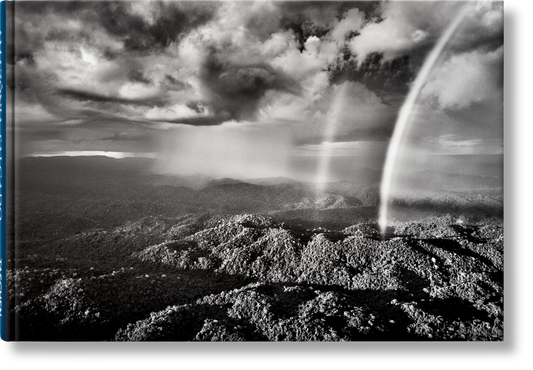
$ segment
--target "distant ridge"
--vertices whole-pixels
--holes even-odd
[[[276,189],[271,189],[273,193],[292,191],[303,191],[312,192],[316,191],[316,184],[312,182],[299,181],[289,177],[246,178],[242,179],[226,177],[217,178],[203,174],[180,175],[157,172],[157,160],[150,158],[125,158],[119,159],[102,156],[72,157],[64,156],[54,157],[24,157],[19,160],[20,169],[23,174],[21,183],[23,187],[42,186],[43,182],[51,182],[62,179],[61,186],[70,182],[104,182],[112,179],[125,185],[135,183],[150,186],[163,186],[186,187],[197,191],[222,186],[237,186],[242,190],[244,185],[250,185],[250,189],[260,187],[283,187]],[[402,180],[407,192],[411,189],[417,189],[420,194],[427,191],[440,192],[459,191],[469,193],[473,191],[496,190],[503,188],[503,176],[450,173],[432,170],[425,170],[406,175]],[[378,190],[381,178],[381,170],[366,167],[352,171],[350,180],[328,182],[323,189],[328,193],[358,198],[366,205],[373,206],[379,203]]]
[[[452,190],[467,190],[488,189],[499,188],[503,186],[503,178],[498,176],[493,176],[489,175],[485,176],[466,174],[450,173],[431,170],[423,170],[425,171],[420,171],[410,176],[412,182],[417,182],[412,187],[421,188],[430,188]]]
[[[213,186],[226,185],[231,185],[247,183],[243,181],[231,178],[220,178],[222,179],[217,179],[209,181],[206,186],[209,187]]]
[[[280,176],[281,177],[274,177],[262,178],[250,179],[244,180],[247,182],[252,184],[261,185],[272,185],[293,184],[298,184],[303,183],[299,181],[288,177],[284,177]]]

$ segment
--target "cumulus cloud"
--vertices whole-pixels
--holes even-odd
[[[503,46],[493,52],[485,53],[477,51],[455,55],[438,67],[428,82],[421,91],[422,98],[429,99],[435,99],[437,103],[441,108],[448,109],[462,109],[472,104],[496,98],[501,101],[502,72],[503,54]]]
[[[385,60],[390,60],[403,55],[426,49],[432,45],[444,30],[458,14],[461,7],[468,7],[468,14],[458,35],[451,42],[453,49],[471,50],[482,47],[497,47],[502,44],[503,26],[503,6],[501,2],[448,2],[444,1],[434,2],[391,2],[381,3],[381,12],[379,21],[365,23],[359,34],[350,39],[349,46],[352,52],[357,56],[359,63],[363,62],[367,55],[377,52],[383,54]]]
[[[456,12],[458,7],[455,2],[390,2],[381,4],[381,17],[379,21],[369,22],[360,30],[359,34],[350,39],[349,46],[352,52],[356,55],[360,65],[368,55],[375,52],[383,54],[385,59],[389,60],[426,45],[434,39],[450,20],[450,13]]]
[[[361,25],[362,26],[365,19],[364,13],[356,9],[349,9],[344,15],[344,16],[335,27],[331,33],[332,40],[343,44],[346,39],[352,32],[356,32],[361,29]]]

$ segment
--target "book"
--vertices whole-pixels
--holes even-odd
[[[503,341],[503,252],[503,2],[241,2],[217,1],[131,2],[1,2],[2,71],[1,194],[2,228],[2,339],[13,341]]]

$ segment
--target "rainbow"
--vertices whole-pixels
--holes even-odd
[[[326,184],[329,179],[329,170],[333,145],[331,144],[333,143],[342,111],[346,93],[347,93],[348,83],[345,82],[338,88],[331,104],[331,107],[328,113],[327,121],[324,129],[323,140],[321,146],[320,155],[315,182],[316,182],[318,191],[321,192],[324,190]]]
[[[411,88],[409,93],[403,105],[400,110],[388,148],[384,165],[380,191],[380,209],[378,222],[382,236],[385,236],[388,219],[388,211],[390,199],[390,195],[394,174],[396,167],[397,158],[409,128],[412,123],[411,116],[412,111],[420,92],[441,54],[463,20],[467,12],[467,7],[463,7],[459,13],[447,28],[427,57]]]

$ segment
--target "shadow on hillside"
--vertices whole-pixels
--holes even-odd
[[[424,239],[423,241],[428,243],[436,247],[458,255],[465,257],[471,257],[482,262],[490,267],[495,267],[493,263],[487,258],[471,250],[472,249],[465,248],[458,242],[454,240],[440,239]]]
[[[412,249],[420,253],[432,257],[441,264],[443,259],[436,254],[429,251],[419,244],[421,242],[426,243],[432,246],[463,257],[470,257],[480,261],[489,267],[496,268],[491,260],[467,248],[463,247],[460,243],[455,240],[434,238],[426,239],[421,239],[410,237],[403,239]]]
[[[244,290],[252,290],[268,299],[268,316],[254,315],[254,305],[244,309],[251,317],[237,318],[229,314],[232,304],[242,304],[242,297],[225,304],[194,304],[195,299],[243,287],[252,281],[248,278],[205,270],[182,270],[160,266],[142,271],[143,277],[139,277],[139,271],[69,281],[59,289],[52,287],[47,294],[18,306],[16,318],[18,337],[13,339],[31,341],[92,341],[113,340],[118,330],[118,340],[245,340],[249,341],[280,340],[316,340],[334,332],[350,340],[429,340],[406,328],[418,325],[416,309],[449,321],[489,320],[487,313],[476,308],[469,302],[458,297],[444,298],[432,298],[425,288],[431,286],[430,281],[405,268],[397,270],[405,290],[349,290],[340,286],[290,282],[280,283],[266,283]],[[159,334],[155,334],[140,321],[170,306],[190,304],[176,313]],[[367,315],[361,318],[362,325],[369,325],[364,317],[376,317],[375,321],[366,332],[347,322],[347,315],[355,309],[359,309]],[[292,324],[285,333],[275,326],[281,319]],[[327,298],[323,301],[317,301],[317,297],[334,293],[334,299]],[[310,337],[306,337],[298,328],[309,328]],[[306,307],[311,314],[301,317],[302,307]],[[87,314],[96,311],[99,317]],[[135,331],[127,325],[133,324]]]
[[[455,297],[442,299],[433,298],[423,289],[430,286],[430,281],[407,269],[401,269],[399,274],[406,290],[349,290],[339,286],[288,282],[282,283],[263,283],[226,296],[221,304],[220,298],[210,298],[195,305],[157,314],[165,322],[162,326],[151,318],[119,332],[116,340],[177,340],[181,341],[198,340],[242,340],[249,341],[280,340],[301,341],[328,340],[332,337],[355,341],[394,340],[427,340],[440,338],[419,334],[416,329],[427,324],[442,327],[442,319],[450,322],[454,321],[489,320],[488,314],[476,308],[468,301]],[[419,321],[423,315],[425,322]]]
[[[28,341],[103,341],[112,339],[119,328],[147,317],[152,312],[160,311],[171,305],[188,304],[203,296],[239,288],[251,282],[249,278],[204,270],[184,270],[160,266],[147,266],[147,269],[128,270],[114,274],[107,274],[79,279],[58,279],[47,293],[31,300],[20,302],[15,310],[15,320],[11,320],[10,333],[16,333],[17,337],[12,339]]]

